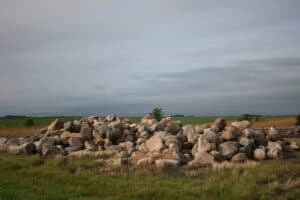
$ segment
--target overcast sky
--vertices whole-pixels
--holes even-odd
[[[115,113],[121,115],[141,115],[148,112],[155,106],[162,106],[167,114],[222,115],[238,115],[242,113],[273,114],[296,114],[300,112],[300,0],[272,0],[268,1],[254,0],[245,1],[237,0],[206,0],[81,0],[0,0],[0,115],[13,114],[52,115],[82,115]]]

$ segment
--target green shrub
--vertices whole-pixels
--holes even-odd
[[[24,125],[30,127],[28,126],[33,126],[35,124],[33,119],[31,118],[27,118],[24,123]]]
[[[257,122],[260,121],[260,116],[255,116],[254,120]]]
[[[240,119],[240,121],[247,120],[247,121],[251,121],[252,119],[250,114],[243,114]]]
[[[151,116],[152,114],[152,117],[158,121],[159,121],[163,118],[164,112],[163,114],[163,109],[161,108],[155,107],[152,111]]]

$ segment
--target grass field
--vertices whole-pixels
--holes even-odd
[[[143,199],[181,199],[284,199],[299,199],[300,195],[300,152],[289,153],[285,160],[272,160],[264,161],[254,168],[237,168],[215,171],[211,168],[204,168],[198,169],[197,173],[192,177],[184,175],[180,171],[176,172],[171,175],[160,173],[153,174],[146,171],[138,172],[130,172],[126,170],[120,171],[103,172],[104,164],[96,160],[86,159],[79,160],[47,158],[43,158],[38,155],[28,156],[21,156],[4,154],[0,154],[0,200],[47,199]],[[11,137],[18,137],[33,134],[37,128],[43,127],[51,122],[53,118],[41,119],[41,125],[30,127],[25,127],[21,125],[14,126],[10,125],[6,126],[0,126],[0,136]],[[254,122],[253,126],[270,126],[268,125],[292,126],[295,120],[294,117],[268,117],[259,122]],[[206,118],[192,118],[178,119],[186,123],[196,124],[201,123],[209,123],[214,121],[215,117],[208,117]],[[235,120],[238,118],[226,118],[229,120]],[[297,142],[300,146],[300,139],[296,139]],[[138,117],[132,120],[135,121],[140,119]]]
[[[150,199],[163,199],[167,200],[184,199],[292,199],[299,199],[300,195],[300,187],[291,187],[300,181],[300,152],[294,152],[285,160],[277,161],[275,160],[265,161],[253,168],[238,168],[215,171],[210,168],[203,168],[201,173],[193,177],[182,176],[178,172],[176,176],[171,176],[166,174],[146,175],[133,172],[119,171],[108,173],[101,173],[102,163],[94,160],[66,160],[50,158],[44,159],[36,155],[32,156],[18,156],[14,155],[0,154],[0,200],[16,199],[28,199],[32,200],[37,199],[83,199]]]

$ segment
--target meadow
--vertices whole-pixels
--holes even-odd
[[[29,156],[23,156],[0,154],[0,200],[37,199],[54,199],[58,200],[73,199],[89,200],[96,199],[126,199],[130,200],[137,199],[163,199],[167,200],[186,199],[283,199],[299,199],[300,195],[299,181],[300,173],[300,152],[293,153],[289,153],[285,160],[270,160],[264,161],[252,168],[235,168],[216,170],[209,168],[200,168],[196,174],[192,176],[183,175],[179,172],[170,174],[164,173],[158,173],[154,174],[129,171],[125,169],[108,172],[103,172],[101,169],[105,167],[101,161],[85,159],[81,160],[71,159],[43,158],[37,155]]]
[[[300,151],[287,153],[284,160],[266,160],[253,167],[236,167],[216,170],[212,168],[198,168],[192,173],[184,173],[186,169],[180,169],[169,173],[153,171],[148,169],[136,170],[124,168],[116,170],[107,170],[101,160],[86,159],[56,158],[52,157],[44,158],[38,155],[26,156],[0,153],[0,200],[47,199],[92,199],[161,199],[169,200],[184,199],[292,199],[299,199],[300,195]],[[0,137],[17,137],[35,134],[36,130],[49,124],[55,117],[34,118],[35,125],[28,127],[23,125],[25,119],[0,119]],[[264,117],[259,121],[253,121],[253,127],[275,126],[287,127],[295,125],[295,117]],[[186,124],[212,123],[216,117],[186,117],[184,118],[175,118]],[[63,121],[78,119],[80,117],[61,117]],[[238,117],[225,117],[229,121],[238,120]],[[139,117],[129,118],[134,122],[140,121]],[[296,141],[300,146],[300,139],[296,137]]]

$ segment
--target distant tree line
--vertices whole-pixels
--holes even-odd
[[[5,115],[7,116],[3,116],[2,118],[9,119],[18,119],[27,118],[27,116],[23,115]]]

